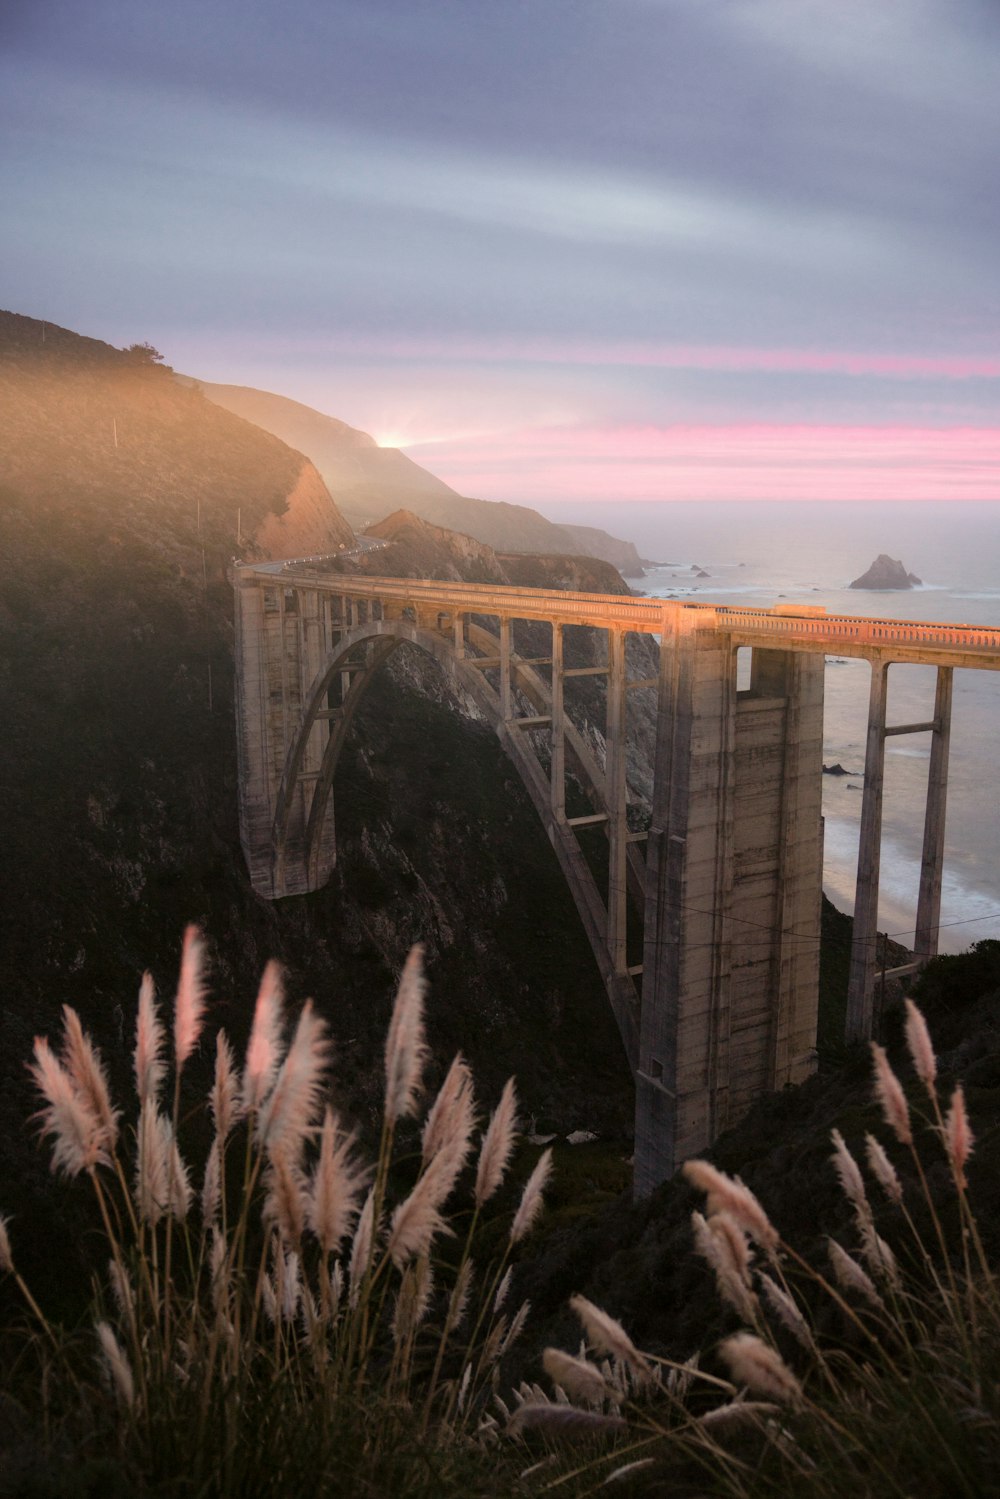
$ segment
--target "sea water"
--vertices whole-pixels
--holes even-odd
[[[632,585],[648,595],[733,606],[818,605],[833,613],[1000,626],[1000,504],[689,504],[673,502],[586,506],[586,521],[635,542],[642,556],[659,563]],[[1000,801],[996,774],[1000,747],[1000,671],[957,669],[955,673],[939,950],[956,952],[985,937],[1000,938]],[[848,776],[823,776],[824,882],[829,897],[845,912],[853,909],[871,670],[867,662],[829,655],[825,675],[824,764],[844,766]],[[886,748],[879,924],[905,944],[913,939],[931,736],[925,733],[888,738]],[[889,670],[888,724],[923,723],[933,718],[935,668],[898,663]],[[902,591],[860,591],[848,586],[884,551],[922,579],[921,586]],[[553,506],[547,509],[552,518],[570,520]]]

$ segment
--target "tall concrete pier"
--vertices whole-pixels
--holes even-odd
[[[935,952],[940,903],[953,668],[1000,669],[1000,630],[825,615],[824,611],[727,609],[617,596],[329,575],[296,563],[238,568],[235,576],[241,837],[254,888],[271,900],[316,889],[328,879],[336,857],[333,777],[346,734],[374,673],[404,640],[426,652],[480,708],[524,781],[571,889],[606,989],[636,1083],[636,1192],[644,1195],[737,1118],[759,1094],[805,1077],[814,1067],[822,879],[821,754],[825,653],[871,661],[871,694],[848,1020],[849,1039],[871,1035],[885,738],[929,729],[932,747],[915,947],[922,958]],[[625,778],[630,706],[636,691],[657,693],[657,739],[652,815],[648,830],[630,826]],[[939,667],[934,718],[923,724],[887,725],[885,708],[888,667],[905,660]],[[602,764],[566,710],[575,677],[596,674],[606,678],[605,753]],[[566,667],[566,631],[582,625],[606,633],[604,665]],[[661,645],[657,680],[628,678],[628,636],[654,636]],[[525,620],[549,643],[543,654],[523,655],[516,647]],[[738,655],[750,650],[749,681],[738,687]],[[600,869],[583,845],[601,839]]]

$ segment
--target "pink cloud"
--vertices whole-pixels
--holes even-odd
[[[532,429],[466,443],[436,444],[427,465],[459,490],[489,498],[531,502],[532,498],[663,500],[679,499],[896,500],[1000,500],[1000,430],[989,428],[933,428],[750,424],[719,426],[633,426]]]

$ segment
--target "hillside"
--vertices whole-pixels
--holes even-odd
[[[642,577],[642,562],[634,546],[594,527],[558,525],[529,507],[464,497],[397,449],[379,447],[370,435],[285,397],[247,387],[201,382],[178,376],[185,384],[196,385],[210,400],[269,431],[310,458],[353,525],[359,530],[402,506],[432,524],[475,537],[498,550],[551,553],[580,553],[609,562],[629,576]]]
[[[125,535],[140,537],[177,565],[184,546],[197,544],[199,572],[202,546],[215,572],[225,567],[236,550],[238,534],[261,555],[277,556],[349,546],[353,535],[311,462],[266,432],[228,413],[175,382],[167,368],[38,320],[0,312],[0,401],[5,415],[0,440],[0,483],[61,523],[77,526],[86,518],[104,527],[107,542],[118,546]]]

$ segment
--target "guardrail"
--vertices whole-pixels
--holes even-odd
[[[855,646],[874,650],[906,647],[997,656],[1000,667],[1000,628],[953,623],[887,619],[873,616],[829,615],[809,605],[798,612],[784,605],[772,610],[568,590],[545,590],[506,585],[498,587],[424,579],[363,577],[350,575],[295,575],[295,567],[325,558],[290,559],[283,567],[284,581],[344,595],[412,602],[419,598],[483,614],[503,613],[519,617],[555,617],[567,622],[594,623],[595,616],[641,633],[661,633],[674,627],[697,628],[700,617],[708,627],[737,634],[815,643],[817,649]],[[240,571],[245,576],[255,573],[273,580],[275,564],[246,564]]]

